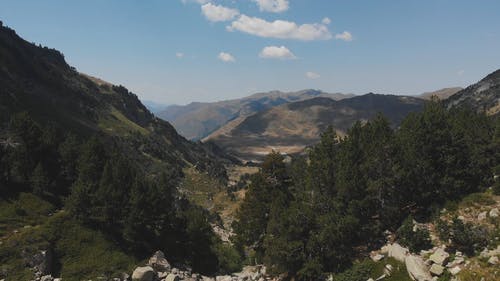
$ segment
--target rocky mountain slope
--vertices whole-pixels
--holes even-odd
[[[81,74],[67,64],[62,54],[56,50],[37,46],[22,39],[13,30],[0,25],[0,123],[6,122],[12,114],[23,111],[27,112],[38,121],[52,124],[67,131],[81,135],[98,134],[119,140],[125,150],[130,152],[129,155],[143,162],[145,168],[153,172],[157,169],[188,164],[204,167],[216,176],[224,174],[223,167],[212,160],[217,158],[208,147],[190,142],[178,134],[172,125],[152,115],[135,95],[122,86],[116,86],[96,78]]]
[[[446,102],[447,102],[449,108],[454,107],[468,107],[478,111],[485,112],[490,115],[500,115],[500,69],[487,76],[476,84],[471,85],[465,89],[464,89],[449,97]]]
[[[322,97],[281,105],[247,117],[242,120],[235,120],[236,124],[231,122],[206,138],[204,141],[213,142],[227,151],[245,160],[258,160],[274,149],[286,153],[300,153],[304,148],[317,142],[322,132],[331,125],[341,134],[347,130],[357,121],[365,121],[371,119],[379,112],[385,115],[395,127],[410,112],[420,110],[423,106],[424,100],[413,97],[371,94],[336,101],[332,99]]]
[[[304,100],[316,97],[327,97],[339,100],[353,95],[335,94],[331,94],[315,90],[304,90],[296,92],[285,92],[275,91],[263,93],[258,93],[244,98],[217,102],[209,103],[204,103],[194,102],[184,106],[174,105],[168,107],[164,110],[157,113],[157,116],[172,123],[179,133],[189,139],[199,140],[205,137],[230,121],[244,117],[285,103]]]
[[[464,88],[458,87],[452,87],[450,88],[444,88],[436,91],[428,92],[422,94],[417,97],[419,97],[425,99],[430,99],[435,96],[436,97],[441,100],[447,99],[449,97],[463,89]]]

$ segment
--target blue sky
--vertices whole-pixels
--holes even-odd
[[[342,0],[142,0],[94,0],[78,1],[56,0],[0,0],[0,19],[27,40],[63,51],[68,62],[80,71],[126,87],[144,99],[165,103],[187,103],[193,101],[212,101],[240,97],[260,91],[279,90],[287,91],[311,88],[327,91],[361,94],[371,92],[390,94],[416,94],[452,86],[467,86],[500,67],[500,0],[465,0]]]

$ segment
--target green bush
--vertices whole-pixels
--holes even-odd
[[[463,252],[469,255],[473,255],[477,250],[481,250],[487,245],[488,241],[488,233],[487,229],[481,226],[475,226],[470,223],[464,223],[456,217],[451,226],[451,236],[452,246],[458,250]]]
[[[374,268],[375,267],[375,263],[373,261],[369,260],[365,260],[365,261],[355,264],[349,269],[341,273],[334,276],[333,281],[349,281],[366,280],[370,278],[370,274]]]
[[[401,244],[409,248],[413,252],[418,252],[422,250],[428,249],[432,247],[430,236],[428,230],[418,228],[414,232],[413,217],[410,215],[403,223],[396,233],[397,237]]]

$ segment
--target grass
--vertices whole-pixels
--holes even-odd
[[[123,136],[127,136],[132,132],[138,132],[143,135],[147,135],[149,133],[148,130],[131,121],[119,111],[113,107],[111,110],[110,115],[105,116],[100,118],[98,126],[105,131],[115,135]]]
[[[334,281],[362,281],[366,280],[370,278],[376,279],[384,274],[384,267],[388,264],[392,265],[393,269],[391,276],[389,276],[383,279],[385,281],[411,281],[404,264],[398,261],[393,258],[387,258],[377,262],[375,262],[370,259],[366,259],[360,262],[356,263],[349,269],[341,273],[334,275],[333,278]]]
[[[210,177],[208,174],[197,171],[194,167],[184,169],[185,176],[181,184],[181,190],[191,202],[208,210],[212,213],[219,214],[226,226],[231,221],[241,201],[241,197],[237,194],[227,192],[227,188],[217,180]]]
[[[486,206],[493,205],[497,202],[491,197],[491,195],[484,193],[472,193],[463,198],[459,205],[462,207],[472,207],[476,205],[482,206]]]
[[[26,258],[42,250],[52,249],[54,256],[54,275],[60,276],[65,280],[73,281],[95,279],[100,276],[108,279],[112,277],[119,277],[122,272],[132,272],[133,267],[139,262],[132,256],[128,255],[115,244],[99,231],[83,226],[73,219],[64,211],[58,212],[51,216],[47,215],[55,210],[52,205],[33,195],[21,193],[16,200],[8,201],[0,201],[0,223],[7,235],[2,236],[0,247],[0,279],[6,277],[6,280],[32,280],[33,274],[26,265]],[[25,225],[31,225],[31,227],[22,227]]]

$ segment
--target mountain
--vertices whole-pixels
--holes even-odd
[[[228,124],[204,139],[205,142],[213,142],[227,151],[244,160],[259,160],[273,149],[285,153],[299,153],[306,147],[315,143],[319,140],[320,134],[330,125],[334,127],[339,134],[343,134],[357,121],[365,121],[371,119],[379,112],[385,115],[396,127],[408,113],[421,110],[425,101],[418,98],[405,96],[383,95],[371,93],[337,101],[329,98],[319,97],[274,107],[247,117],[235,124]]]
[[[445,88],[435,91],[431,92],[427,92],[420,95],[417,97],[428,100],[432,98],[432,97],[436,97],[441,100],[447,99],[449,97],[463,89],[464,88],[458,87],[453,87],[449,88]]]
[[[155,173],[167,167],[181,167],[185,165],[196,165],[210,170],[213,174],[221,175],[225,174],[223,166],[215,161],[218,157],[212,153],[208,146],[190,142],[178,134],[174,128],[167,122],[155,117],[140,101],[137,96],[122,86],[116,86],[97,78],[82,74],[66,63],[63,54],[56,50],[34,45],[22,39],[11,29],[0,25],[0,121],[3,125],[16,112],[28,112],[32,118],[39,122],[53,125],[65,131],[85,136],[98,134],[119,143],[130,156],[142,162],[142,167],[150,173]]]
[[[498,116],[500,113],[500,69],[488,75],[476,84],[471,85],[464,89],[449,97],[446,101],[448,107],[467,107],[479,112],[485,112],[489,115],[493,115]]]
[[[177,129],[179,133],[189,139],[197,140],[204,138],[230,121],[256,113],[285,103],[304,100],[317,97],[327,97],[338,100],[353,96],[336,93],[337,94],[331,94],[316,90],[303,90],[296,92],[286,92],[274,91],[263,93],[259,93],[239,99],[207,103],[194,102],[184,106],[176,105],[169,106],[164,110],[157,113],[158,117],[168,121]]]
[[[163,111],[166,107],[167,109],[168,105],[152,101],[148,100],[142,100],[142,102],[146,107],[146,108],[154,114]]]

